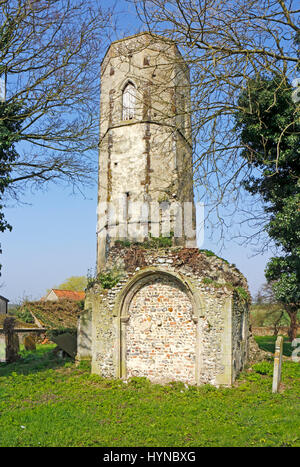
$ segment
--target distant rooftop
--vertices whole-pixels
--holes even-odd
[[[5,297],[0,295],[0,299],[5,300],[3,301],[9,302],[9,299],[5,298]]]
[[[81,292],[68,290],[54,289],[51,290],[56,294],[56,295],[59,299],[78,300],[84,300],[85,298],[85,292]]]

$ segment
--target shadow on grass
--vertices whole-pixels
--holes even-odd
[[[11,363],[0,363],[0,376],[7,376],[14,372],[18,374],[22,374],[26,375],[32,373],[58,368],[64,366],[66,362],[70,362],[74,361],[70,358],[59,358],[57,354],[54,352],[56,345],[46,345],[44,346],[39,346],[35,351],[31,351],[21,350],[20,353],[21,358],[17,362]]]
[[[275,344],[277,337],[275,336],[255,336],[255,339],[260,348],[268,352],[274,353],[275,351]],[[288,339],[288,337],[284,337],[283,350],[283,355],[289,357],[291,356],[294,349],[291,344],[291,343]]]

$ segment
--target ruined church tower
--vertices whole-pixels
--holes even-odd
[[[105,266],[108,252],[118,239],[125,239],[142,241],[148,238],[168,234],[168,230],[174,235],[173,245],[195,246],[195,219],[193,199],[192,143],[191,136],[189,71],[174,42],[148,33],[143,33],[111,43],[102,63],[101,75],[100,128],[98,212],[97,237],[97,256],[98,272]]]
[[[192,176],[192,155],[189,72],[174,42],[144,33],[112,43],[102,63],[98,217],[97,233],[98,247],[98,274],[88,283],[84,309],[79,318],[77,350],[77,359],[91,361],[91,372],[106,378],[118,378],[147,377],[150,381],[162,384],[172,381],[180,381],[192,385],[209,384],[230,386],[247,362],[249,346],[249,297],[247,281],[235,266],[207,251],[196,248]],[[168,241],[152,241],[152,237],[169,237]]]

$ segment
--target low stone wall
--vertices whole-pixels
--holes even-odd
[[[255,336],[274,336],[274,327],[270,326],[264,326],[262,327],[252,327],[252,334]],[[278,331],[278,335],[288,336],[288,327],[280,327]],[[297,334],[300,334],[300,327],[298,327]]]

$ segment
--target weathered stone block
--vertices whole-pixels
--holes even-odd
[[[274,363],[273,378],[272,391],[273,393],[277,393],[280,387],[281,377],[282,356],[283,354],[283,338],[282,336],[278,336],[276,341],[275,348]]]
[[[67,353],[70,357],[75,358],[77,353],[77,341],[76,336],[73,335],[69,333],[65,333],[51,338],[53,342],[55,342],[60,349]]]
[[[77,344],[77,354],[76,358],[80,361],[81,360],[91,360],[92,356],[92,309],[91,305],[87,299],[86,304],[87,309],[84,310],[80,315],[78,323]]]
[[[29,351],[33,351],[36,350],[36,345],[34,337],[32,335],[28,335],[24,337],[24,341],[23,342],[25,349]]]
[[[248,302],[239,296],[235,288],[223,283],[210,282],[210,287],[206,285],[207,280],[206,271],[201,270],[202,253],[190,255],[191,264],[176,259],[181,252],[178,248],[169,248],[162,251],[150,249],[144,251],[145,264],[156,264],[156,266],[145,266],[136,271],[122,270],[122,288],[118,284],[107,292],[97,284],[87,292],[87,306],[91,307],[92,321],[91,337],[92,343],[92,371],[102,376],[127,378],[133,376],[147,376],[151,381],[164,382],[172,380],[183,381],[188,384],[201,384],[205,383],[230,386],[246,363],[248,354],[248,337],[249,315]],[[114,247],[110,250],[107,260],[107,265],[121,264],[121,258],[126,255],[126,249]],[[241,286],[247,287],[245,279],[236,269],[230,271]],[[217,259],[222,274],[223,260]],[[210,258],[205,257],[206,265],[209,271]],[[159,262],[160,257],[164,262]]]
[[[15,322],[15,318],[11,317],[6,317],[3,324],[3,329],[5,336],[5,346],[6,346],[5,350],[6,354],[5,358],[7,363],[12,363],[16,361],[20,358],[19,352],[20,348],[18,334],[14,331]]]

